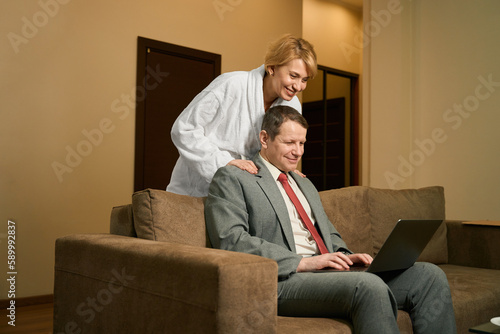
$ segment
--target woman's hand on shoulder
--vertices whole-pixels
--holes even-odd
[[[304,178],[306,177],[306,175],[302,173],[302,172],[297,169],[292,172],[294,172]]]
[[[256,174],[258,173],[258,169],[252,160],[247,160],[235,159],[230,161],[227,165],[235,166],[252,174]]]

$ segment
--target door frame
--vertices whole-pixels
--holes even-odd
[[[221,55],[186,47],[138,36],[137,45],[137,61],[136,84],[136,109],[135,142],[134,175],[134,191],[142,190],[146,187],[144,179],[145,136],[145,128],[147,93],[148,92],[147,81],[148,76],[147,61],[147,55],[152,51],[166,54],[177,57],[209,63],[214,67],[214,78],[218,76],[221,72]],[[170,130],[167,134],[170,135]]]
[[[360,165],[361,141],[359,105],[359,75],[351,72],[344,71],[321,65],[317,65],[317,69],[323,71],[323,87],[322,97],[325,116],[327,111],[327,75],[330,74],[346,78],[350,80],[350,107],[348,111],[350,122],[349,126],[350,128],[349,146],[350,150],[349,157],[349,184],[345,186],[359,185],[361,177],[360,172]],[[326,161],[326,156],[324,160]]]

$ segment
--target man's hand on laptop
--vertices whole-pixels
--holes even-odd
[[[371,264],[373,260],[373,259],[369,254],[363,253],[358,253],[349,255],[347,256],[350,258],[354,265],[358,265],[367,266]]]
[[[308,257],[304,257],[300,262],[297,268],[297,272],[304,272],[324,269],[328,268],[332,268],[340,270],[349,270],[350,267],[354,265],[368,265],[374,260],[370,255],[363,253],[359,253],[347,255],[341,252],[336,252],[316,256]]]

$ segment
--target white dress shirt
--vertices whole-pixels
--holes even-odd
[[[308,229],[305,226],[300,218],[299,214],[280,181],[278,181],[278,177],[282,172],[277,168],[266,160],[261,156],[264,163],[270,172],[278,186],[285,202],[289,214],[293,232],[296,249],[297,254],[304,256],[311,256],[319,253],[317,245]],[[316,223],[309,204],[307,200],[293,178],[287,174],[288,181],[303,207],[313,224]]]

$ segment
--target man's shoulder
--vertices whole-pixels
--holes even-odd
[[[290,172],[295,176],[294,179],[299,186],[302,189],[303,193],[305,191],[309,194],[318,194],[318,196],[319,196],[317,188],[315,186],[310,179],[306,177],[302,177],[302,176],[294,172]]]
[[[223,198],[227,200],[235,202],[244,201],[247,196],[243,194],[254,193],[257,189],[259,176],[247,172],[235,166],[225,166],[218,169],[213,178],[208,191],[208,198]]]
[[[215,174],[212,182],[241,182],[254,181],[257,176],[239,168],[235,166],[230,165],[226,165],[218,169]]]

